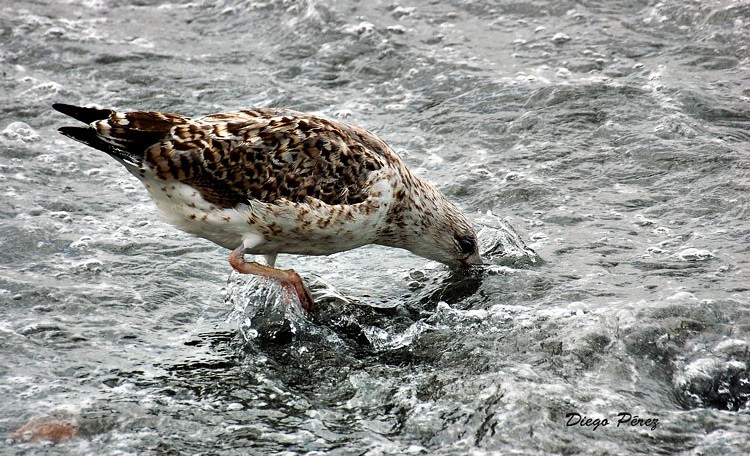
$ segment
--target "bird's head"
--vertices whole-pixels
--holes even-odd
[[[407,248],[413,253],[422,257],[443,263],[453,268],[467,269],[475,265],[482,265],[482,260],[479,253],[477,236],[471,224],[456,206],[445,200],[440,211],[429,214],[429,222],[424,225],[422,231],[415,234]]]

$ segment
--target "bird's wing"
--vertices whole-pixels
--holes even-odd
[[[197,119],[168,113],[139,111],[121,113],[113,110],[55,104],[55,109],[85,123],[88,127],[62,127],[61,133],[111,155],[127,166],[130,171],[142,177],[148,170],[159,179],[180,181],[195,187],[206,200],[221,207],[231,207],[254,200],[273,202],[282,199],[299,202],[311,197],[328,204],[354,204],[364,201],[368,195],[368,178],[371,173],[398,159],[383,141],[373,134],[356,126],[283,109],[259,109],[217,114]]]
[[[388,147],[381,141],[374,145],[375,136],[362,130],[351,132],[349,126],[318,117],[277,110],[257,110],[215,115],[180,123],[172,126],[167,137],[147,149],[144,161],[159,178],[166,180],[180,180],[198,189],[206,200],[223,207],[230,207],[253,200],[272,202],[283,199],[298,203],[312,197],[328,204],[356,204],[368,198],[368,174],[385,166],[385,158],[377,147]],[[372,141],[362,142],[364,133],[373,137]]]

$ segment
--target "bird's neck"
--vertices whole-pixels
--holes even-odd
[[[447,201],[441,192],[427,182],[407,172],[402,175],[402,180],[393,193],[393,200],[378,236],[378,243],[386,246],[406,248],[414,239],[424,235],[430,229],[434,218],[440,216]]]

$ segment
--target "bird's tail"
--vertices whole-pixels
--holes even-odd
[[[136,167],[140,167],[147,149],[169,136],[172,128],[177,124],[186,120],[183,116],[151,112],[132,112],[122,113],[109,109],[103,109],[56,103],[51,106],[56,110],[88,125],[84,127],[78,127],[66,126],[59,129],[60,133],[84,144],[107,153],[124,164]]]

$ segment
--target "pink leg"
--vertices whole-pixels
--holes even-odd
[[[31,441],[45,440],[55,443],[73,439],[78,437],[78,430],[75,421],[52,417],[43,417],[31,420],[14,432],[9,435],[9,437],[16,440]]]
[[[301,304],[302,308],[309,312],[314,312],[317,307],[309,290],[300,277],[294,270],[286,270],[286,271],[255,263],[247,263],[244,258],[244,251],[243,246],[239,246],[229,255],[229,263],[238,273],[251,274],[278,280],[282,286],[294,292],[298,297]]]

